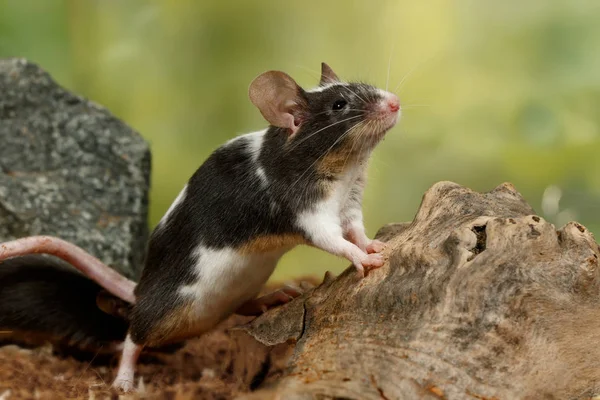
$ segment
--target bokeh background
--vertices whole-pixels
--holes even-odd
[[[152,145],[153,165],[150,224],[155,225],[191,174],[219,144],[238,134],[262,128],[265,124],[247,98],[247,86],[256,75],[268,69],[284,69],[306,87],[317,85],[320,62],[327,61],[344,79],[360,79],[397,92],[404,104],[403,118],[374,153],[363,209],[370,236],[384,223],[412,220],[425,190],[436,181],[451,180],[484,192],[507,180],[515,184],[540,215],[560,226],[574,218],[600,235],[600,0],[527,0],[339,1],[305,0],[296,2],[250,0],[235,2],[204,0],[153,1],[129,0],[0,0],[0,57],[20,56],[41,64],[62,85],[101,104],[139,131]],[[274,279],[341,269],[349,263],[313,249],[299,248],[285,256],[275,274]]]

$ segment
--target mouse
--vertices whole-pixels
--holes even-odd
[[[58,258],[32,254],[8,259],[0,263],[0,344],[18,344],[22,346],[33,346],[51,343],[60,353],[96,355],[101,353],[112,354],[119,349],[128,328],[126,309],[130,304],[109,294],[96,283],[77,271],[64,261]]]
[[[369,238],[364,228],[362,202],[368,161],[373,150],[400,118],[400,101],[395,94],[362,82],[342,81],[328,64],[322,62],[320,80],[316,87],[305,90],[287,73],[275,70],[262,73],[251,82],[248,91],[249,99],[268,123],[267,128],[234,137],[213,151],[190,178],[149,236],[141,277],[137,285],[73,244],[54,237],[28,237],[0,244],[0,259],[34,253],[48,253],[67,261],[114,296],[133,305],[128,311],[129,327],[123,343],[119,366],[112,386],[124,392],[133,390],[136,363],[143,348],[163,345],[204,334],[233,313],[257,315],[271,307],[285,303],[300,294],[297,289],[288,287],[261,297],[256,297],[283,255],[298,245],[309,245],[351,261],[360,280],[370,269],[382,267],[384,243]]]
[[[111,294],[95,282],[61,259],[43,254],[29,254],[0,261],[0,346],[14,344],[28,348],[50,344],[54,353],[83,360],[110,360],[114,354],[122,351],[122,344],[129,325],[130,303]],[[178,342],[155,348],[148,348],[147,352],[151,355],[172,353],[182,347],[186,343]]]

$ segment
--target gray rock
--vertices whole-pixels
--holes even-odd
[[[41,67],[22,59],[0,59],[0,241],[38,234],[54,235],[78,245],[130,278],[137,279],[141,269],[148,232],[147,220],[149,183],[151,160],[149,146],[140,135],[103,108],[62,88]]]

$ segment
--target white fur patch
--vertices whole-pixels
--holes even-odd
[[[268,184],[268,180],[266,174],[264,170],[261,166],[258,166],[256,172],[258,176],[261,181],[265,186]]]
[[[265,130],[257,131],[241,135],[229,140],[223,145],[224,147],[241,140],[247,142],[247,149],[253,163],[256,167],[255,171],[257,175],[261,181],[265,186],[268,185],[268,180],[264,168],[260,164],[258,160],[262,146],[264,136],[268,129],[263,129]]]
[[[248,148],[253,160],[257,160],[259,156],[262,145],[264,138],[264,136],[267,130],[263,130],[249,133],[242,136],[248,141]]]
[[[235,311],[240,305],[256,296],[271,275],[279,259],[288,249],[264,254],[242,254],[232,248],[212,249],[200,245],[193,251],[198,260],[194,268],[198,278],[195,282],[180,289],[180,294],[185,297],[193,299],[195,311],[199,324],[205,324],[209,329],[222,318]]]
[[[265,172],[258,159],[260,155],[260,153],[264,139],[264,136],[267,130],[266,129],[261,131],[255,132],[245,135],[248,141],[248,150],[251,156],[252,161],[256,168],[256,173],[259,178],[265,187],[268,185],[268,180]]]
[[[322,86],[318,86],[309,90],[306,91],[312,93],[322,92],[332,87],[337,86],[347,86],[347,83],[343,82],[337,82],[333,83],[329,83]]]
[[[339,236],[342,236],[340,215],[341,203],[340,199],[335,196],[320,202],[310,209],[299,214],[297,218],[297,224],[307,235],[311,242],[315,243],[319,248],[330,249],[334,246]]]
[[[377,87],[377,91],[380,96],[385,99],[387,99],[389,97],[390,93],[382,89],[378,88]]]
[[[362,195],[364,188],[359,183],[355,181],[352,186],[346,197],[345,203],[342,208],[340,216],[342,221],[342,226],[349,224],[364,229],[363,221],[362,204]],[[356,192],[360,192],[360,201],[355,198],[351,199],[350,196],[350,191],[355,190]]]
[[[338,181],[332,194],[318,203],[312,208],[301,213],[298,217],[296,222],[299,228],[303,230],[313,242],[319,243],[318,247],[328,249],[336,243],[342,235],[342,216],[350,191],[361,171],[361,166],[357,165],[347,171],[340,181]]]

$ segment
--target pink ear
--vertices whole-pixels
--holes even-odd
[[[333,83],[339,82],[340,80],[333,70],[332,70],[330,66],[323,62],[321,65],[321,76],[319,85],[322,86]]]
[[[296,133],[300,125],[301,117],[305,102],[301,95],[302,90],[290,76],[280,71],[269,71],[260,75],[254,79],[249,88],[249,96],[251,101],[259,110],[265,119],[273,126],[290,129],[292,134]]]

